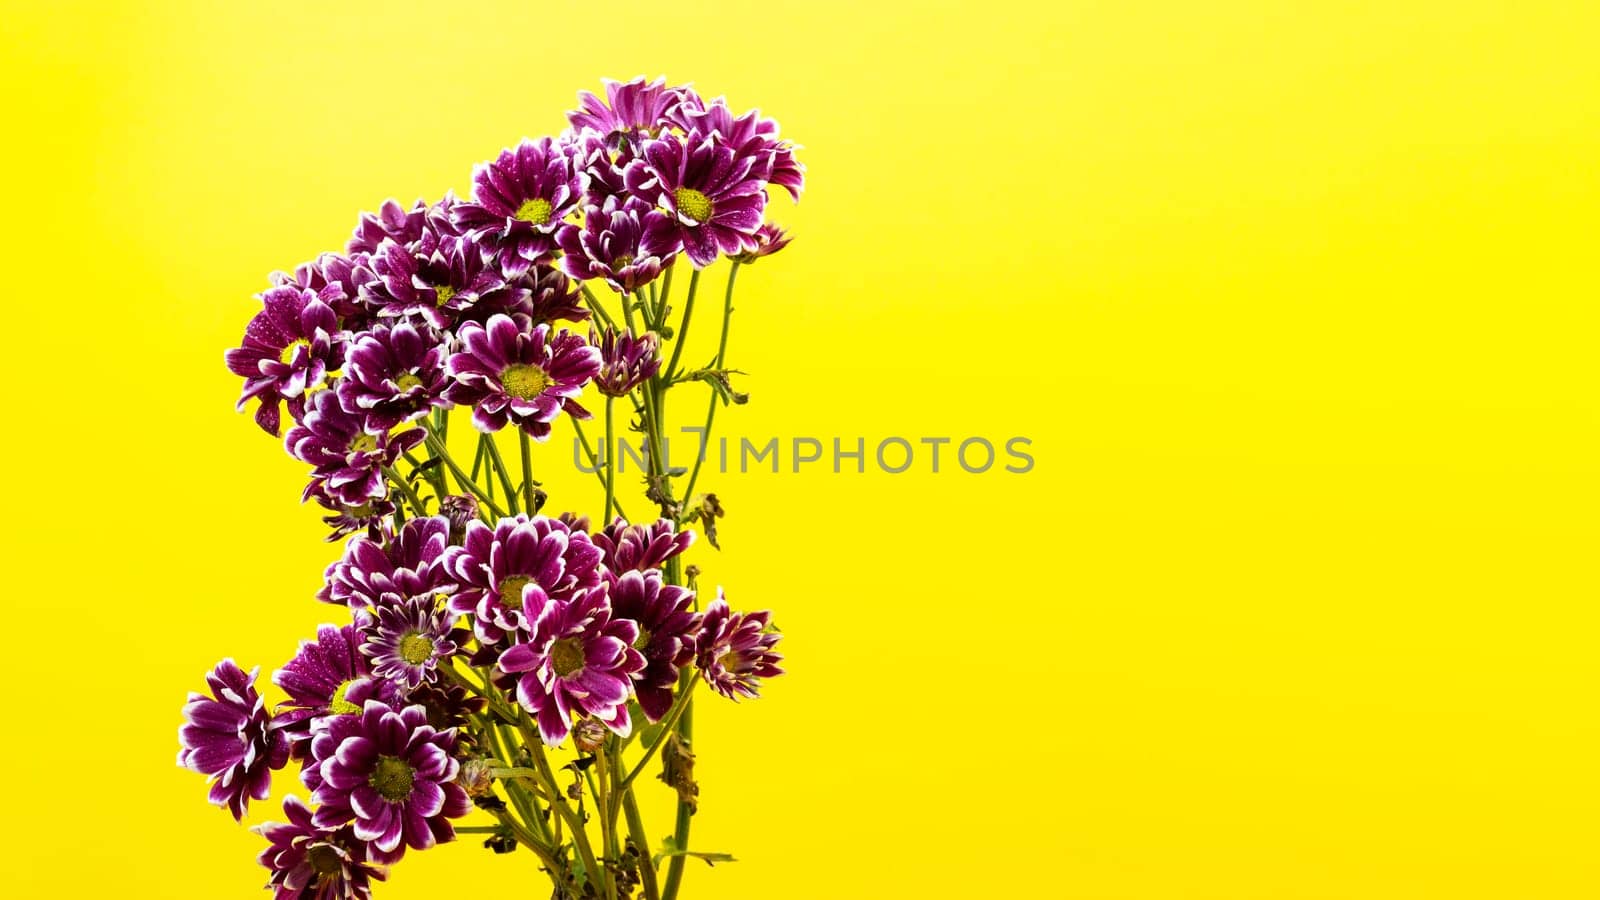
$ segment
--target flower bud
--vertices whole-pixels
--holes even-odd
[[[449,520],[452,544],[460,541],[465,532],[467,525],[478,517],[479,506],[477,499],[470,495],[448,495],[439,501],[439,512]]]
[[[457,778],[458,783],[471,798],[486,796],[492,791],[493,781],[490,771],[493,767],[490,761],[482,758],[471,758],[461,765]]]
[[[574,724],[572,731],[574,745],[580,751],[593,753],[598,751],[603,745],[607,732],[605,726],[597,720],[592,718],[585,718]]]

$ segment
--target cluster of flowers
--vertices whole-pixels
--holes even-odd
[[[290,454],[315,467],[305,495],[333,511],[331,523],[344,532],[374,525],[391,511],[381,469],[423,440],[424,429],[399,427],[441,407],[470,406],[475,427],[488,433],[513,424],[537,440],[547,439],[558,415],[590,416],[574,399],[591,379],[606,396],[623,396],[659,369],[655,336],[608,329],[585,340],[553,323],[589,320],[576,283],[597,278],[625,296],[652,282],[682,254],[698,269],[725,255],[748,262],[784,248],[789,236],[763,218],[770,184],[799,197],[804,171],[772,120],[751,111],[735,117],[721,98],[705,101],[690,89],[641,80],[608,83],[605,100],[585,92],[561,137],[526,140],[475,169],[471,197],[403,207],[393,201],[362,217],[344,254],[327,253],[289,273],[275,273],[240,347],[227,353],[228,368],[246,380],[239,407],[257,400],[256,422],[277,436],[285,406],[295,422],[285,441]]]
[[[507,693],[530,714],[544,743],[559,747],[580,722],[594,720],[621,737],[631,733],[630,699],[650,722],[660,722],[672,706],[682,669],[689,666],[712,689],[728,698],[755,697],[761,679],[781,674],[769,613],[732,613],[722,594],[702,612],[693,611],[693,591],[663,582],[661,567],[693,543],[693,532],[677,530],[670,521],[631,525],[619,519],[591,534],[584,519],[518,515],[484,524],[471,497],[453,496],[453,515],[414,518],[379,539],[357,535],[330,569],[320,599],[350,608],[352,624],[322,626],[271,679],[288,697],[270,713],[254,684],[258,676],[225,659],[207,677],[209,692],[191,694],[180,733],[180,764],[211,777],[210,800],[241,820],[250,801],[268,798],[271,772],[297,760],[316,812],[292,795],[283,806],[289,822],[261,827],[270,844],[261,856],[281,897],[366,897],[374,880],[409,848],[422,850],[455,837],[450,821],[472,809],[460,766],[483,749],[460,739],[486,704],[451,666],[493,666],[490,687]]]
[[[627,301],[685,256],[697,270],[724,256],[744,264],[782,248],[789,238],[763,219],[769,184],[799,197],[803,170],[769,118],[732,114],[724,101],[641,79],[606,83],[605,98],[584,92],[562,136],[522,142],[474,170],[472,197],[406,207],[391,201],[361,219],[345,253],[327,253],[289,273],[276,273],[228,366],[246,380],[240,405],[257,401],[256,423],[275,436],[288,410],[287,451],[313,468],[304,495],[329,510],[330,540],[347,538],[342,557],[329,567],[319,599],[350,610],[347,625],[325,625],[270,679],[288,698],[269,709],[256,685],[258,675],[224,659],[185,706],[178,764],[210,777],[210,800],[242,820],[249,802],[268,798],[271,773],[296,761],[310,802],[286,798],[285,822],[260,827],[270,846],[260,855],[277,898],[363,898],[405,852],[455,838],[452,823],[492,790],[493,722],[522,715],[529,739],[593,752],[607,732],[626,738],[640,716],[655,724],[681,708],[697,680],[728,698],[755,697],[761,680],[781,673],[769,612],[733,613],[720,592],[702,611],[692,585],[672,584],[695,534],[672,517],[634,525],[619,517],[594,530],[585,516],[540,516],[534,503],[501,515],[487,492],[433,492],[431,509],[396,476],[395,463],[423,443],[445,460],[445,412],[459,406],[486,435],[513,425],[533,441],[545,440],[559,416],[589,417],[576,398],[590,382],[606,397],[627,397],[660,372],[659,336],[608,327],[577,336],[554,323],[586,321],[597,306],[583,281],[599,279]]]

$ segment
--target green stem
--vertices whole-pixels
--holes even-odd
[[[425,439],[429,448],[442,459],[463,490],[470,492],[489,507],[496,517],[503,517],[505,514],[500,508],[461,468],[453,459],[443,445],[434,435],[428,435]]]
[[[523,505],[526,512],[531,516],[535,513],[534,481],[532,475],[531,452],[530,439],[526,431],[520,428],[518,430],[523,481]]]
[[[419,497],[406,481],[402,475],[390,466],[385,466],[382,471],[394,485],[399,490],[418,516],[427,516],[426,512]]]
[[[663,371],[668,382],[675,376],[689,330],[700,274],[700,270],[695,270],[691,277],[691,282],[679,328],[674,337],[674,349],[669,362]]]
[[[513,514],[518,513],[517,502],[517,494],[510,481],[509,472],[501,455],[494,437],[490,435],[487,442],[490,457],[503,489],[507,500],[507,504]]]
[[[579,421],[569,417],[571,423],[589,460],[591,470],[601,482],[602,487],[606,486],[607,473],[602,470],[596,453],[591,447]],[[613,496],[611,504],[616,510],[617,514],[627,520],[627,515],[623,509],[620,500]]]
[[[683,499],[687,504],[691,499],[709,447],[711,429],[719,400],[716,392],[712,391],[705,420],[704,429],[701,433],[702,447],[697,456],[686,485]],[[727,283],[718,351],[712,369],[722,369],[725,363],[726,350],[730,327],[731,314],[733,310],[732,301],[736,276],[740,263],[734,260]]]
[[[602,751],[594,754],[600,790],[595,792],[595,800],[600,819],[600,826],[605,859],[620,861],[621,856],[615,829],[615,820],[612,810],[614,792],[609,783],[607,754]],[[608,897],[615,897],[614,879],[607,877],[606,884]]]
[[[580,283],[580,289],[590,309],[609,327],[615,330],[615,323],[587,285]]]
[[[542,739],[526,713],[518,706],[517,725],[540,773],[544,788],[551,794],[552,806],[567,824],[573,836],[574,842],[593,883],[609,885],[610,881],[595,857],[582,821],[576,815],[565,801],[545,754]]]
[[[662,720],[661,729],[655,740],[647,747],[643,756],[624,779],[622,783],[624,789],[630,786],[641,773],[654,755],[664,743],[683,714],[687,709],[692,691],[695,684],[691,676],[687,684],[680,688],[680,695],[675,701],[674,705]]]
[[[687,850],[692,811],[688,804],[680,799],[677,803],[674,832],[674,846],[681,850]],[[682,880],[686,856],[680,855],[671,858],[668,863],[668,869],[662,896],[663,900],[675,900]],[[682,740],[688,744],[692,735],[692,704],[686,704],[678,725],[678,732]]]
[[[602,527],[612,521],[612,510],[615,503],[615,494],[614,485],[617,460],[616,459],[614,440],[614,398],[607,396],[605,404],[605,471],[604,475],[605,489],[605,501]]]
[[[660,895],[656,880],[656,870],[652,859],[646,830],[634,794],[625,788],[622,792],[623,806],[631,838],[639,852],[639,871],[645,900],[659,900]]]

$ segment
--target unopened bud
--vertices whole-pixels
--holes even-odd
[[[603,746],[607,732],[606,727],[596,719],[584,718],[575,723],[572,730],[574,744],[578,750],[592,753],[597,751]]]
[[[491,773],[493,766],[489,760],[478,758],[471,758],[461,765],[457,779],[458,783],[470,797],[486,796],[492,792],[493,779]]]
[[[439,503],[440,513],[449,520],[452,538],[452,542],[459,541],[469,523],[478,517],[478,501],[470,495],[458,495],[445,496]]]

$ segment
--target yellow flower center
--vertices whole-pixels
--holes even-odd
[[[428,637],[422,634],[414,632],[404,636],[401,640],[398,648],[399,656],[407,663],[413,665],[419,665],[427,661],[433,656],[435,649],[434,642]]]
[[[352,439],[349,446],[350,452],[361,453],[369,453],[377,450],[378,446],[378,440],[375,436],[362,432]]]
[[[704,193],[690,188],[680,187],[675,190],[675,197],[678,210],[697,222],[704,223],[712,218],[713,210],[713,203]]]
[[[528,400],[536,398],[553,383],[547,374],[536,366],[518,363],[509,366],[501,372],[500,379],[506,392],[521,399]]]
[[[631,265],[635,257],[631,254],[624,253],[615,258],[612,263],[612,267],[619,269]]]
[[[447,285],[440,285],[435,288],[436,296],[436,305],[442,307],[448,303],[456,294],[455,289]]]
[[[641,626],[638,630],[638,637],[633,644],[633,648],[642,651],[647,648],[653,635],[646,629]]]
[[[369,779],[369,783],[379,795],[390,801],[402,801],[410,796],[414,782],[413,769],[402,759],[390,756],[382,756],[378,761]]]
[[[302,339],[296,339],[287,344],[280,353],[279,358],[283,364],[287,365],[292,363],[298,348],[311,346],[309,340],[301,338]]]
[[[362,708],[345,698],[355,679],[343,681],[336,689],[329,702],[329,708],[332,713],[340,715],[348,715],[360,713]]]
[[[320,875],[329,876],[341,873],[343,861],[339,853],[332,846],[325,844],[320,844],[311,848],[306,854],[306,859],[315,872]]]
[[[407,391],[423,385],[422,381],[417,375],[408,372],[399,376],[396,380],[397,387],[402,391]]]
[[[530,577],[519,575],[506,578],[501,584],[498,591],[501,603],[511,609],[521,610],[523,605],[522,599],[524,587],[534,580]]]
[[[738,663],[738,655],[737,651],[730,650],[718,659],[718,665],[729,672],[734,671]]]
[[[526,201],[519,207],[515,214],[515,218],[537,225],[544,225],[549,222],[553,211],[553,207],[549,200],[534,198]]]
[[[575,637],[568,637],[556,641],[551,647],[550,654],[551,664],[557,675],[563,677],[568,676],[582,669],[584,664],[584,655],[580,638]]]

